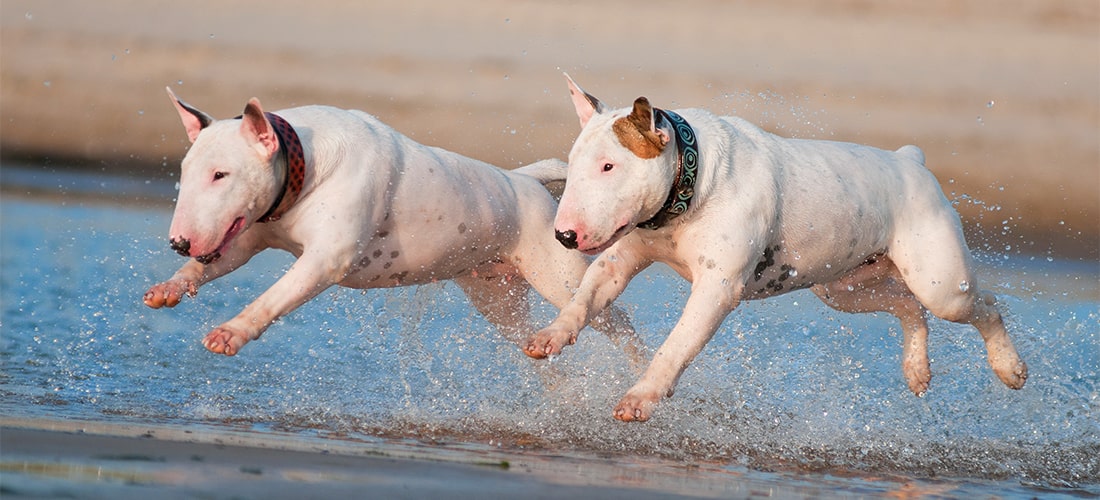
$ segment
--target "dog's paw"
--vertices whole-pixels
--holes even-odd
[[[615,419],[625,422],[630,422],[634,421],[641,422],[647,421],[651,416],[653,410],[660,398],[659,396],[651,394],[641,394],[630,390],[622,399],[615,408],[613,414]]]
[[[1025,385],[1028,375],[1028,371],[1026,363],[1017,356],[1013,359],[1001,360],[996,364],[991,358],[990,363],[999,379],[1007,386],[1012,389],[1020,389]]]
[[[906,358],[902,364],[902,369],[908,386],[911,392],[919,397],[924,396],[930,386],[931,374],[928,360],[925,356],[924,358]]]
[[[233,330],[223,325],[216,328],[207,334],[203,340],[203,344],[206,349],[213,353],[231,356],[235,355],[249,340],[246,334]]]
[[[1021,389],[1024,385],[1028,376],[1027,364],[1020,358],[1015,348],[1008,339],[1007,334],[986,341],[989,365],[1000,380],[1011,389]]]
[[[186,280],[170,280],[153,286],[143,295],[143,300],[144,304],[151,308],[173,307],[179,304],[185,294],[194,297],[197,293],[197,288],[193,282]]]
[[[565,345],[571,345],[575,343],[577,336],[576,332],[571,332],[567,330],[551,326],[540,331],[530,338],[527,344],[524,348],[524,352],[530,357],[540,359],[560,354]]]

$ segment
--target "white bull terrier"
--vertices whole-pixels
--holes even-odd
[[[979,289],[958,218],[916,146],[906,146],[894,152],[849,143],[781,138],[736,117],[719,117],[697,108],[673,112],[653,108],[643,96],[629,108],[608,111],[598,99],[584,92],[567,76],[570,93],[582,127],[569,156],[568,177],[554,225],[561,244],[589,254],[602,253],[587,271],[573,300],[547,328],[535,334],[524,351],[537,358],[558,354],[592,318],[615,300],[635,275],[654,262],[664,262],[693,285],[681,317],[643,375],[615,407],[614,416],[623,421],[647,421],[661,396],[670,396],[680,375],[742,300],[765,298],[808,287],[829,306],[845,312],[885,311],[901,319],[904,341],[901,367],[911,392],[922,396],[931,379],[927,350],[926,310],[943,319],[975,325],[985,341],[990,366],[1003,383],[1014,390],[1023,387],[1028,373],[1006,332],[992,293]]]
[[[209,332],[202,342],[209,351],[232,356],[274,322],[333,285],[362,289],[404,286],[453,279],[464,291],[475,307],[517,344],[520,332],[530,332],[526,292],[532,287],[557,308],[566,305],[584,273],[589,260],[556,242],[552,230],[556,201],[542,183],[565,178],[565,163],[551,159],[509,172],[449,151],[418,144],[365,112],[312,105],[266,114],[255,97],[248,102],[241,117],[219,121],[177,99],[171,89],[167,90],[193,144],[183,161],[178,199],[169,232],[171,247],[184,256],[193,257],[168,280],[150,287],[143,300],[151,308],[176,306],[185,294],[194,296],[200,286],[236,269],[265,248],[283,249],[298,257],[286,274],[238,315]],[[624,313],[616,310],[593,324],[626,350],[633,363],[643,367],[642,350]]]

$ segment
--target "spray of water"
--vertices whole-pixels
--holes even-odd
[[[152,311],[139,304],[142,290],[180,265],[161,237],[168,214],[103,206],[72,206],[4,198],[2,212],[0,377],[1,409],[9,414],[211,423],[342,436],[388,436],[442,442],[470,442],[517,449],[655,457],[760,469],[1007,479],[1048,487],[1070,488],[1100,483],[1100,336],[1095,266],[1027,259],[984,258],[983,283],[998,293],[1017,346],[1031,367],[1031,377],[1023,391],[1009,391],[989,372],[981,339],[974,329],[937,320],[931,323],[932,388],[924,398],[911,396],[900,372],[900,328],[888,315],[849,315],[831,311],[806,292],[739,307],[684,375],[674,397],[664,402],[651,422],[629,425],[611,419],[611,409],[635,378],[620,351],[599,334],[586,329],[578,343],[552,362],[530,360],[475,313],[454,284],[368,291],[332,289],[287,317],[233,358],[208,354],[198,342],[209,329],[232,316],[286,271],[292,259],[279,253],[264,254],[172,310]],[[682,311],[688,284],[658,265],[635,280],[621,299],[651,349],[662,341]],[[554,310],[542,303],[534,310],[537,322],[548,323]]]

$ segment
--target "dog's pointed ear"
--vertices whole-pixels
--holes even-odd
[[[612,128],[622,144],[640,158],[648,159],[659,156],[669,141],[669,136],[667,132],[657,127],[655,114],[647,98],[639,97],[634,103],[630,114],[615,121]]]
[[[657,120],[657,116],[647,98],[643,96],[635,100],[634,107],[631,114],[637,121],[640,130],[644,130],[643,125],[648,120],[648,127],[649,135],[656,138],[662,149],[671,141],[671,137],[664,129],[658,128]]]
[[[585,126],[593,115],[601,113],[605,110],[604,104],[598,99],[582,90],[571,78],[568,74],[564,74],[567,80],[571,99],[575,107],[582,128]]]
[[[176,97],[170,87],[165,87],[182,121],[187,133],[190,142],[194,143],[199,133],[205,128],[215,121],[213,118]]]
[[[279,151],[279,143],[273,127],[265,115],[259,100],[253,96],[247,103],[242,116],[241,132],[250,145],[266,159],[270,160]]]

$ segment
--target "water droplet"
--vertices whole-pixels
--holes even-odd
[[[183,81],[184,80],[180,79],[176,81],[177,85],[183,85]]]
[[[47,80],[43,82],[43,85],[46,87],[51,87],[52,83],[50,80]]]
[[[29,21],[32,20],[33,20],[33,14],[30,12],[26,12],[25,15],[25,19]]]
[[[984,125],[984,121],[982,117],[979,115],[977,118],[977,123],[980,125]]]
[[[992,100],[991,100],[987,102],[986,106],[987,108],[991,108],[994,107],[995,102]]]
[[[959,288],[961,292],[966,292],[968,291],[970,286],[968,282],[964,280],[959,283]]]
[[[847,286],[847,291],[851,292],[854,291],[854,286],[850,285]]]

